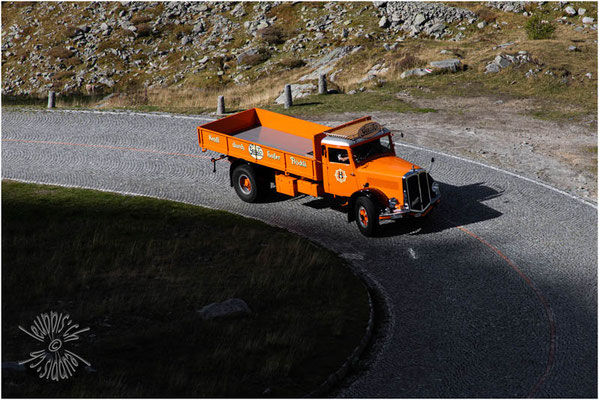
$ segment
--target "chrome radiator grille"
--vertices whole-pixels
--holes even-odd
[[[403,177],[404,196],[410,210],[420,212],[425,210],[429,206],[431,199],[431,187],[432,181],[427,173],[423,171],[411,171]]]

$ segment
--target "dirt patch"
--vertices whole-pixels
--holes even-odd
[[[436,109],[436,113],[394,113],[390,112],[372,113],[373,117],[393,131],[405,133],[404,142],[442,151],[476,160],[543,181],[551,185],[594,202],[597,198],[597,151],[597,115],[590,115],[580,121],[558,122],[535,119],[528,114],[539,109],[539,104],[532,100],[522,99],[505,99],[484,97],[427,99],[413,97],[406,92],[399,92],[397,96],[417,107]],[[344,122],[364,115],[346,113],[321,116],[319,120],[332,124]]]

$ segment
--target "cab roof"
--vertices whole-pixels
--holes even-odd
[[[379,123],[372,121],[372,117],[368,116],[337,126],[337,127],[327,129],[324,133],[329,136],[352,140],[371,137],[380,132],[383,128]]]
[[[323,144],[342,146],[352,146],[358,143],[369,140],[377,136],[382,136],[390,131],[378,123],[373,121],[371,117],[367,116],[341,125],[327,130],[323,132],[326,136],[322,141]]]

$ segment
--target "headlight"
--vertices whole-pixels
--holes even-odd
[[[392,197],[394,198],[389,199],[388,203],[390,208],[393,210],[396,206],[398,202],[396,198]]]
[[[432,191],[436,193],[437,194],[441,193],[440,192],[439,184],[437,182],[433,182],[431,186]]]

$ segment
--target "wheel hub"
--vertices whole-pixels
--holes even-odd
[[[250,179],[245,175],[241,175],[239,179],[239,185],[241,189],[244,194],[248,194],[252,192],[252,187]]]
[[[358,212],[359,210],[359,217],[361,225],[365,227],[368,225],[368,215],[366,209],[362,206],[360,206]]]

